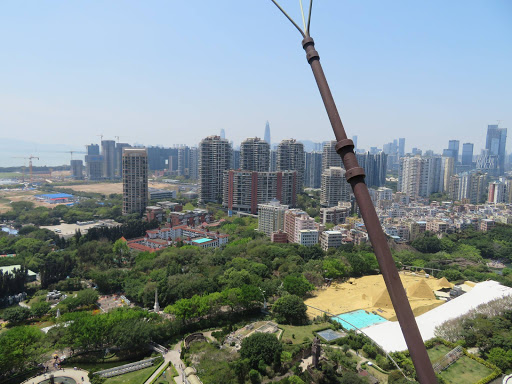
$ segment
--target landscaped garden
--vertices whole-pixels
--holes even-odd
[[[285,325],[279,324],[278,327],[284,331],[281,338],[282,341],[291,340],[293,344],[300,344],[306,341],[312,341],[314,337],[314,332],[332,327],[332,324],[325,322],[321,323],[301,326]]]

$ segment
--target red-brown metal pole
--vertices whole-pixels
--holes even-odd
[[[424,384],[436,384],[437,380],[405,292],[391,254],[388,244],[369,194],[368,189],[364,181],[364,171],[359,165],[353,150],[354,146],[352,140],[348,139],[320,62],[318,53],[314,47],[314,40],[310,37],[306,37],[302,42],[308,62],[311,66],[337,141],[336,149],[342,160],[346,170],[346,179],[351,185],[371,242],[388,291],[420,382]]]

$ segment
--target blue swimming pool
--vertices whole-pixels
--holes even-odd
[[[350,312],[346,313],[335,316],[332,319],[340,323],[344,328],[348,330],[352,330],[356,328],[361,329],[369,326],[387,321],[386,319],[380,316],[364,310],[357,310]]]

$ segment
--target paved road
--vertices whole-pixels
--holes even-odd
[[[57,383],[59,377],[70,377],[74,379],[78,383],[90,384],[88,377],[88,372],[84,370],[79,369],[75,370],[71,368],[65,368],[58,371],[53,371],[49,373],[32,378],[25,381],[21,384],[36,384],[46,379],[50,379],[50,373],[53,374]],[[84,381],[81,381],[83,377]]]
[[[150,384],[152,380],[161,375],[167,362],[171,365],[172,364],[176,369],[179,375],[173,378],[177,384],[185,384],[184,377],[184,373],[185,365],[181,359],[180,360],[181,340],[170,350],[164,355],[164,362],[160,368],[145,382]]]

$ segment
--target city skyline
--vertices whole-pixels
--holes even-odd
[[[2,92],[0,96],[2,137],[11,138],[28,137],[41,144],[57,142],[68,145],[90,141],[91,136],[103,134],[107,140],[119,135],[122,141],[167,146],[177,143],[195,145],[202,138],[225,130],[226,137],[238,144],[247,137],[263,137],[265,121],[270,121],[274,143],[287,138],[320,142],[332,139],[330,128],[299,42],[269,0],[253,4],[220,2],[213,8],[194,4],[155,2],[151,8],[130,1],[123,3],[70,5],[60,4],[22,6],[16,3],[4,4],[0,16],[0,32],[13,37],[6,42]],[[406,137],[407,148],[420,147],[440,152],[449,138],[475,143],[475,154],[484,146],[481,131],[501,118],[501,127],[508,127],[510,120],[510,90],[511,28],[505,15],[510,14],[510,3],[496,1],[484,3],[462,3],[439,4],[414,4],[399,2],[392,5],[345,3],[317,4],[314,34],[324,67],[348,134],[358,136],[358,147],[365,148],[381,145],[396,137]],[[172,50],[162,50],[171,40],[184,57],[176,61]],[[212,45],[207,33],[213,28],[223,39]],[[259,24],[265,19],[265,33],[261,34]],[[167,14],[180,14],[170,21]],[[436,29],[429,21],[435,17]],[[296,5],[284,4],[295,11]],[[303,114],[305,106],[312,112]],[[215,22],[221,16],[224,23]]]

